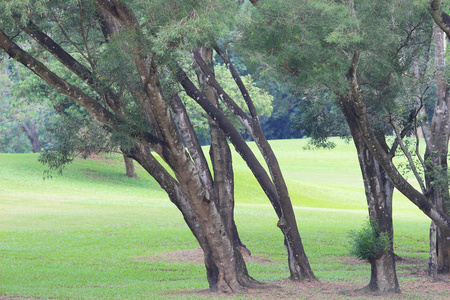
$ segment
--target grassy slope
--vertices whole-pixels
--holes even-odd
[[[197,248],[197,244],[178,212],[153,180],[138,167],[138,180],[123,177],[124,168],[120,159],[116,157],[102,160],[79,160],[69,166],[64,176],[42,181],[43,167],[36,162],[37,155],[26,154],[14,155],[0,153],[0,294],[53,298],[91,299],[146,299],[169,296],[163,294],[185,289],[207,288],[204,266],[192,264],[180,264],[163,261],[153,262],[136,258],[176,250]],[[367,265],[346,265],[341,262],[347,255],[348,232],[359,227],[367,218],[364,191],[353,146],[339,141],[336,150],[303,151],[304,140],[272,141],[288,183],[306,250],[317,276],[324,282],[345,280],[368,283],[369,269]],[[276,226],[275,214],[243,161],[235,155],[236,196],[237,200],[236,219],[242,238],[254,255],[269,258],[273,263],[263,264],[252,262],[248,264],[249,271],[256,279],[269,281],[286,278],[288,274],[282,237]],[[394,219],[395,227],[396,251],[400,256],[426,258],[429,220],[400,195],[396,194]],[[404,266],[398,266],[399,273],[404,272]]]

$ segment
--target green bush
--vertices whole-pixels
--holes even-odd
[[[379,228],[377,223],[373,221],[369,221],[358,231],[351,231],[350,234],[350,254],[360,259],[370,261],[368,262],[374,261],[380,258],[383,253],[389,249],[390,245],[390,241],[388,233],[384,232],[379,233]]]

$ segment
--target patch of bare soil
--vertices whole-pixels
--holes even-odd
[[[261,289],[251,289],[244,293],[235,295],[227,295],[215,293],[208,290],[187,290],[181,293],[169,294],[166,296],[175,296],[184,297],[188,295],[195,295],[207,299],[232,299],[236,298],[243,299],[279,300],[296,299],[327,300],[342,299],[420,299],[446,300],[450,299],[450,275],[445,275],[441,276],[440,281],[434,281],[427,276],[426,267],[427,261],[422,259],[406,258],[396,262],[399,264],[414,265],[402,272],[397,274],[400,281],[401,294],[388,295],[369,293],[363,290],[364,286],[350,282],[329,283],[331,282],[293,282],[288,279],[272,282],[268,282],[266,287]],[[145,257],[137,258],[137,260],[150,260],[152,261],[163,260],[182,263],[192,263],[203,264],[203,255],[201,249],[196,249],[170,252],[161,254],[151,257]],[[270,263],[269,259],[246,255],[244,254],[245,261],[255,261],[261,263]],[[343,263],[353,265],[365,263],[357,259],[345,258]],[[423,267],[413,266],[420,263]]]
[[[134,260],[148,260],[153,262],[163,260],[171,262],[181,263],[185,263],[204,264],[203,250],[199,247],[194,249],[174,251],[160,254],[154,256],[144,257],[139,257]],[[271,261],[265,258],[248,255],[243,252],[243,257],[245,262],[250,262],[255,261],[259,263],[270,263]]]
[[[378,294],[362,291],[362,286],[347,282],[338,283],[320,282],[293,282],[288,279],[268,283],[271,287],[260,289],[253,289],[249,290],[245,293],[234,295],[227,295],[214,293],[208,290],[191,290],[183,293],[171,294],[169,295],[182,297],[188,295],[195,295],[207,299],[232,299],[236,298],[243,299],[278,300],[297,299],[326,300],[343,299],[421,299],[446,300],[450,299],[450,282],[434,282],[426,277],[414,280],[401,283],[401,294]]]

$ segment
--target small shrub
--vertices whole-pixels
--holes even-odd
[[[374,261],[380,258],[384,252],[388,250],[390,246],[390,241],[388,233],[384,232],[380,233],[378,225],[373,221],[369,221],[358,231],[351,231],[350,234],[350,254],[360,259],[370,261],[368,262]]]

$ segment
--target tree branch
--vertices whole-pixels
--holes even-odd
[[[100,94],[104,94],[108,105],[115,111],[119,110],[122,106],[122,102],[120,98],[107,87],[106,92],[104,87],[100,87],[96,81],[95,81],[91,71],[63,49],[63,48],[50,37],[44,33],[30,20],[26,26],[21,29],[36,41],[59,61],[92,88]]]
[[[103,123],[114,123],[114,116],[94,99],[78,88],[72,85],[65,80],[61,78],[47,68],[44,64],[37,60],[19,47],[18,45],[11,41],[9,37],[0,29],[0,47],[12,58],[18,61],[60,92],[70,97],[88,109],[96,119]]]
[[[419,174],[411,156],[411,155],[405,145],[404,145],[400,130],[398,126],[397,122],[394,116],[390,116],[390,122],[394,129],[394,131],[397,137],[397,139],[401,148],[403,152],[407,158],[408,162],[413,173],[421,188],[423,194],[427,193],[426,192],[426,189],[422,179]]]
[[[240,76],[229,58],[228,54],[223,51],[218,45],[215,45],[214,48],[216,52],[223,60],[228,68],[240,91],[245,101],[251,115],[253,119],[258,120],[258,114],[253,102]]]
[[[247,115],[235,102],[223,89],[220,85],[215,78],[215,76],[206,63],[203,59],[198,51],[193,52],[195,61],[200,69],[207,79],[208,84],[215,89],[219,95],[219,97],[223,102],[247,129],[251,132],[251,128],[250,124],[251,120]]]
[[[104,107],[93,98],[77,87],[69,83],[47,68],[44,64],[33,57],[13,42],[11,40],[1,29],[0,31],[0,47],[12,58],[18,61],[61,93],[68,96],[86,108],[94,117],[98,121],[104,124],[111,125],[119,125],[120,128],[121,121],[112,114],[109,110]],[[161,144],[161,141],[148,132],[144,133],[140,132],[133,135],[133,137],[145,138],[147,142],[153,145]]]
[[[199,104],[210,117],[217,123],[227,136],[237,151],[247,164],[268,197],[278,216],[281,217],[282,213],[277,192],[273,183],[267,173],[235,127],[231,123],[226,117],[223,112],[213,105],[197,88],[190,80],[185,72],[179,67],[176,73],[178,80],[185,90],[189,97],[190,97]]]
[[[368,147],[378,162],[388,174],[394,186],[429,217],[441,228],[447,231],[450,231],[450,217],[440,210],[433,204],[429,202],[425,195],[416,190],[399,172],[376,138],[371,128],[370,121],[368,117],[366,105],[359,87],[356,75],[356,71],[359,61],[360,51],[356,50],[353,56],[352,65],[347,75],[349,81],[353,102],[352,108],[361,132]]]
[[[92,58],[87,40],[87,36],[85,32],[85,29],[83,21],[83,10],[81,0],[78,0],[79,7],[79,11],[80,21],[79,20],[80,25],[80,29],[81,33],[85,46],[87,54],[87,60],[91,66],[94,71],[95,66],[94,62]]]
[[[63,27],[62,28],[61,22],[60,22],[55,14],[53,14],[54,18],[55,18],[55,22],[60,29],[62,33],[68,42],[74,46],[83,58],[87,61],[92,65],[92,64],[88,56],[86,56],[83,52],[78,46],[69,36]]]
[[[197,166],[201,166],[198,169],[204,185],[212,190],[213,182],[212,176],[206,159],[197,138],[197,136],[184,106],[181,100],[177,94],[174,94],[170,102],[174,117],[179,125],[179,129],[186,144],[190,154]]]
[[[435,22],[446,34],[450,39],[450,16],[444,12],[442,10],[442,0],[431,0],[430,3],[430,9],[431,15]]]

